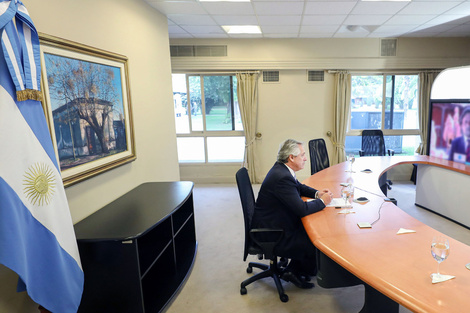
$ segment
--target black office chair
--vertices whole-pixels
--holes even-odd
[[[371,130],[362,130],[362,143],[361,150],[359,150],[359,155],[362,156],[387,156],[385,155],[394,156],[394,150],[390,149],[386,151],[384,138],[382,130],[375,129]],[[391,185],[393,184],[390,180],[386,179],[386,172],[384,175],[385,185],[383,185],[387,188],[381,188],[386,196],[386,189],[391,190]]]
[[[362,130],[362,145],[359,151],[360,156],[385,156],[386,154],[385,143],[383,134],[382,130],[375,129],[371,130]],[[387,150],[388,155],[394,155],[394,151],[391,149]]]
[[[245,239],[243,260],[246,261],[247,255],[257,255],[262,258],[271,260],[269,265],[255,262],[249,262],[247,269],[247,273],[252,273],[253,267],[264,270],[252,276],[241,283],[240,292],[243,295],[247,293],[246,286],[257,280],[268,277],[272,277],[274,279],[279,295],[281,302],[288,302],[288,297],[285,293],[280,279],[283,268],[278,262],[278,258],[274,253],[274,249],[276,245],[282,237],[284,232],[282,229],[270,229],[266,228],[260,229],[251,229],[251,221],[253,216],[255,204],[255,198],[247,169],[243,167],[236,174],[236,179],[243,211],[245,230]],[[270,242],[260,240],[259,236],[264,234],[273,234],[277,236],[278,240],[274,242]]]
[[[311,175],[317,172],[329,167],[329,160],[325,141],[321,138],[315,139],[309,141],[308,145],[309,149],[311,169]]]

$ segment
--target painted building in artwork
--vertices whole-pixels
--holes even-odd
[[[91,99],[78,98],[63,105],[53,111],[54,126],[59,158],[61,162],[61,169],[65,160],[97,155],[114,150],[126,150],[125,128],[125,124],[123,120],[114,120],[113,103],[105,100],[90,98]],[[100,130],[91,126],[90,122],[100,126],[102,134],[99,134]]]

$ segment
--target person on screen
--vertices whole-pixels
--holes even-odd
[[[452,141],[448,159],[452,161],[461,162],[461,163],[470,162],[470,106],[466,106],[463,110],[460,115],[459,122],[462,136],[456,138]]]
[[[304,277],[316,275],[315,247],[310,240],[303,226],[301,218],[310,214],[318,212],[331,202],[332,194],[327,188],[320,191],[300,183],[296,178],[295,172],[303,169],[307,158],[302,143],[292,139],[288,139],[280,145],[276,162],[266,176],[261,186],[255,206],[252,222],[252,228],[280,228],[284,230],[284,234],[274,251],[279,256],[291,259],[281,278],[286,281],[290,281],[299,288],[312,288],[315,286]],[[313,198],[313,201],[306,202],[302,200],[302,196]]]

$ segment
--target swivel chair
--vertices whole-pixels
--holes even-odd
[[[243,258],[245,262],[248,255],[258,255],[259,258],[269,259],[269,265],[255,262],[249,262],[247,269],[247,273],[252,273],[254,267],[264,270],[252,276],[241,283],[240,292],[242,296],[247,293],[246,286],[260,279],[268,277],[272,277],[276,285],[281,302],[288,302],[288,297],[284,291],[280,278],[282,274],[282,267],[278,264],[278,259],[273,250],[282,237],[284,232],[282,229],[271,229],[267,228],[257,229],[251,229],[251,223],[254,211],[255,203],[255,199],[248,173],[246,168],[242,167],[236,174],[236,179],[243,211],[245,231],[244,253]],[[264,234],[271,234],[277,237],[277,241],[264,241],[258,238]]]
[[[326,145],[324,139],[320,138],[310,140],[308,144],[309,150],[311,170],[311,175],[317,172],[329,167],[329,160]]]
[[[384,138],[382,130],[374,129],[370,130],[362,130],[362,143],[361,150],[359,150],[359,155],[362,156],[387,156],[385,155],[394,156],[394,150],[390,149],[387,150],[387,155],[386,152]],[[387,189],[390,190],[392,184],[391,180],[386,179],[386,172],[382,175],[384,181],[385,179],[385,184],[381,184],[381,188],[385,195],[387,194]]]
[[[384,138],[382,130],[374,129],[370,130],[362,130],[362,144],[361,149],[359,152],[360,156],[385,156],[386,152]],[[394,151],[388,148],[387,152],[389,156],[394,155]]]

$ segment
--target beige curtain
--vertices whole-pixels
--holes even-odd
[[[345,149],[345,145],[346,135],[350,109],[351,89],[351,76],[349,72],[345,71],[342,71],[335,73],[335,79],[334,102],[335,107],[334,118],[334,130],[330,138],[334,147],[334,154],[332,160],[332,165],[340,163],[346,160]]]
[[[243,166],[247,168],[252,183],[259,183],[257,167],[256,144],[255,136],[256,134],[257,112],[258,106],[258,73],[236,73],[237,81],[237,94],[241,117],[245,134],[245,153]]]
[[[419,108],[418,112],[419,116],[419,131],[421,139],[421,143],[415,152],[422,155],[426,154],[427,150],[428,141],[427,141],[429,121],[429,107],[430,97],[432,85],[435,79],[440,71],[427,71],[423,72],[420,72],[418,76],[419,80]]]

